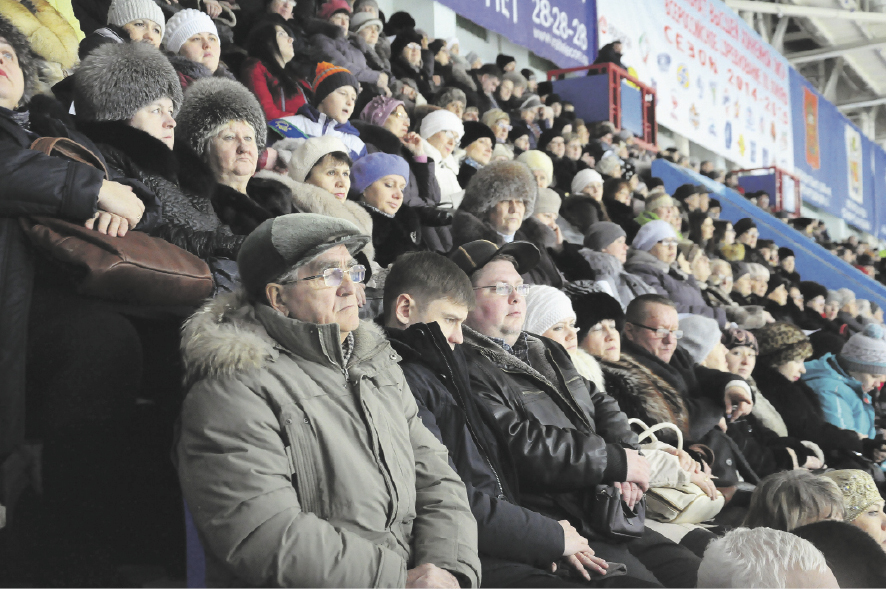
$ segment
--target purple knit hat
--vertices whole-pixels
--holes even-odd
[[[383,126],[385,122],[394,110],[399,106],[404,105],[403,101],[392,98],[381,96],[376,96],[365,106],[360,115],[360,119],[378,126]]]

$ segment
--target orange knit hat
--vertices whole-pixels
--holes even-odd
[[[348,70],[328,62],[320,62],[317,66],[312,88],[314,94],[314,98],[313,102],[315,107],[319,106],[323,99],[339,87],[351,85],[359,93],[359,83],[355,76]]]

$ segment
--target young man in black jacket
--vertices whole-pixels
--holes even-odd
[[[469,279],[455,263],[435,253],[419,252],[403,255],[393,266],[385,284],[385,323],[392,346],[403,358],[401,366],[417,402],[422,421],[448,448],[453,465],[465,483],[474,516],[477,520],[484,586],[513,587],[586,587],[589,581],[596,586],[643,586],[642,580],[624,576],[598,580],[610,567],[589,548],[588,542],[566,519],[559,521],[520,506],[515,470],[508,453],[506,440],[489,425],[494,418],[482,404],[477,403],[471,390],[469,371],[462,348],[462,324],[474,305],[474,293]],[[554,562],[562,565],[558,575],[551,572]]]

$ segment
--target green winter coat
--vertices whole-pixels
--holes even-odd
[[[207,583],[217,586],[404,587],[407,569],[430,562],[457,575],[461,581],[479,587],[480,565],[477,553],[477,531],[460,478],[449,466],[447,450],[421,423],[413,396],[398,365],[399,358],[376,326],[364,321],[355,332],[353,354],[344,368],[338,324],[317,325],[286,318],[265,305],[252,305],[234,294],[212,300],[189,320],[184,329],[182,347],[191,388],[184,401],[174,452],[184,495],[207,553]]]

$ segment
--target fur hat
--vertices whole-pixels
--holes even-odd
[[[518,156],[516,160],[526,165],[531,171],[539,170],[543,171],[546,176],[548,187],[553,181],[553,163],[550,157],[542,151],[536,150],[527,150]]]
[[[527,110],[536,109],[542,106],[544,106],[538,96],[534,94],[530,94],[525,97],[524,101],[520,104],[519,110]]]
[[[558,214],[561,206],[562,200],[557,192],[549,188],[545,188],[543,189],[539,189],[535,206],[534,214]]]
[[[496,64],[499,69],[503,70],[508,64],[512,62],[516,63],[516,59],[512,56],[504,54],[499,54],[496,58]]]
[[[244,121],[251,126],[255,134],[255,141],[259,154],[265,148],[267,127],[263,111],[256,98],[244,85],[232,80],[213,76],[200,79],[192,83],[185,92],[181,110],[177,117],[176,137],[186,142],[197,155],[204,157],[209,140],[217,134],[220,127],[232,121]]]
[[[348,149],[340,139],[332,135],[326,135],[305,140],[293,150],[289,165],[289,176],[298,182],[304,182],[314,165],[327,155],[336,152],[348,154]]]
[[[528,84],[527,79],[520,73],[516,71],[510,71],[512,72],[505,73],[503,77],[503,81],[508,80],[512,82],[515,88],[526,88]]]
[[[829,289],[827,292],[826,303],[838,303],[842,307],[843,304],[842,299],[842,295],[838,291]]]
[[[352,86],[358,93],[360,88],[360,84],[354,75],[348,70],[328,62],[321,62],[317,64],[315,75],[312,86],[313,94],[313,106],[318,107],[321,102],[331,93],[337,89],[344,86]]]
[[[608,294],[600,292],[591,292],[577,295],[573,297],[573,308],[576,313],[576,326],[579,330],[578,338],[580,343],[589,333],[592,327],[604,320],[612,320],[616,322],[616,327],[620,332],[624,325],[624,311],[619,301]]]
[[[465,189],[465,194],[459,209],[481,218],[500,201],[521,200],[525,205],[524,220],[530,217],[534,212],[538,189],[533,176],[528,167],[518,161],[493,162],[478,170],[471,179]]]
[[[157,48],[145,43],[110,43],[98,47],[83,60],[75,76],[74,105],[79,119],[101,121],[119,121],[131,119],[138,110],[161,98],[168,98],[172,100],[176,117],[182,103],[182,91],[178,76],[167,58]]]
[[[621,165],[621,160],[616,156],[607,157],[605,155],[596,163],[595,170],[598,171],[601,175],[609,177],[615,177],[616,168]]]
[[[514,155],[512,149],[508,145],[501,143],[496,143],[493,149],[491,161],[495,161],[499,158],[504,158],[509,161],[514,159]]]
[[[844,287],[837,290],[840,295],[843,307],[844,306],[851,303],[856,300],[856,296],[854,292],[848,288]]]
[[[207,14],[196,9],[186,8],[173,15],[167,22],[163,42],[167,50],[177,55],[181,47],[190,37],[200,33],[210,33],[218,36],[217,26]]]
[[[873,323],[866,326],[863,331],[852,336],[843,347],[838,357],[842,365],[849,371],[881,375],[886,374],[886,341],[884,341],[884,330],[881,325]]]
[[[420,134],[423,139],[427,140],[435,134],[442,131],[451,131],[457,135],[457,142],[461,139],[464,134],[464,125],[457,115],[445,109],[439,109],[430,113],[422,119],[420,130]]]
[[[383,24],[381,20],[370,12],[358,12],[351,17],[349,27],[351,32],[358,32],[368,26],[377,26],[380,32],[383,27]]]
[[[489,138],[493,146],[496,144],[496,139],[494,134],[491,129],[487,125],[480,122],[472,121],[463,122],[464,133],[460,142],[460,148],[465,149],[477,140],[484,138]]]
[[[534,334],[541,335],[558,323],[564,320],[576,320],[576,314],[573,309],[571,301],[567,295],[557,288],[545,285],[532,285],[526,297],[526,309],[523,330]]]
[[[803,361],[812,355],[813,351],[810,341],[800,328],[792,324],[781,322],[768,324],[754,332],[759,344],[759,361],[773,368],[791,361]]]
[[[626,233],[623,228],[615,223],[604,221],[599,221],[590,225],[584,240],[584,246],[595,251],[601,251],[605,248],[621,237],[626,237]]]
[[[166,20],[160,6],[152,0],[113,0],[108,11],[107,23],[114,26],[121,27],[135,20],[142,19],[146,19],[152,21],[160,26],[162,38],[166,28]]]
[[[674,229],[668,222],[661,220],[656,220],[644,224],[637,233],[631,245],[636,249],[649,252],[648,251],[662,240],[670,238],[676,240],[677,236]]]
[[[364,107],[360,114],[360,119],[362,120],[381,127],[398,106],[404,106],[403,101],[388,97],[382,96],[376,96]]]
[[[701,364],[714,349],[721,339],[721,334],[716,320],[699,315],[688,314],[679,319],[679,328],[683,333],[683,338],[679,340],[679,347],[686,351],[695,364]]]
[[[595,183],[602,185],[603,183],[603,177],[596,171],[589,168],[585,168],[577,173],[573,178],[571,185],[571,194],[579,194],[589,185]]]
[[[403,177],[408,184],[410,176],[410,169],[406,160],[397,155],[392,155],[381,152],[376,152],[367,155],[356,161],[352,167],[351,174],[353,181],[352,187],[357,192],[361,194],[374,182],[389,175],[397,175]]]
[[[844,522],[851,522],[872,505],[883,500],[871,475],[861,470],[833,470],[822,474],[834,481],[840,489],[843,495],[844,517]]]
[[[813,281],[803,281],[799,283],[798,287],[806,303],[817,297],[821,296],[827,300],[828,290],[822,285]]]
[[[759,329],[767,324],[767,320],[762,306],[754,305],[748,305],[740,307],[731,307],[728,315],[730,320],[736,324],[742,329],[747,330]]]
[[[243,286],[253,300],[261,300],[266,285],[272,280],[293,269],[303,266],[324,252],[337,245],[344,244],[353,256],[364,248],[371,239],[368,235],[361,234],[359,228],[348,220],[318,214],[298,213],[279,216],[265,221],[248,236],[241,246],[237,260]]]
[[[789,257],[795,257],[795,254],[793,250],[787,247],[779,247],[778,250],[778,254],[779,260],[783,260]]]
[[[406,30],[401,31],[396,34],[396,38],[391,42],[391,60],[394,61],[401,56],[404,48],[411,43],[421,44],[424,37],[415,30],[411,28]]]
[[[38,80],[40,59],[32,49],[27,37],[15,26],[0,13],[0,39],[4,39],[15,51],[16,57],[23,74],[24,84],[24,93],[17,106],[27,105],[34,92],[35,85]]]

